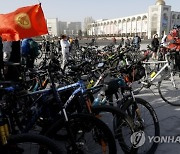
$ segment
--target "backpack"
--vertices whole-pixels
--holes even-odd
[[[36,58],[39,54],[39,47],[37,42],[31,39],[32,40],[29,40],[30,54],[32,57]]]
[[[21,50],[22,48],[21,53],[21,54],[23,57],[27,57],[29,55],[30,51],[29,39],[25,39],[22,41]]]

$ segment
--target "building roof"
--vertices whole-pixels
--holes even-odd
[[[165,1],[163,0],[157,0],[156,3],[156,5],[166,5]]]

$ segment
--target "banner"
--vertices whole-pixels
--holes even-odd
[[[4,41],[17,41],[21,39],[26,38],[38,36],[48,33],[46,21],[44,17],[43,11],[40,4],[38,4],[36,5],[23,7],[19,8],[15,11],[7,14],[0,14],[0,35]]]

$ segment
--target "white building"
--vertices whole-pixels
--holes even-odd
[[[52,19],[47,19],[47,24],[49,35],[54,36],[61,36],[59,35],[64,34],[72,36],[76,36],[78,35],[78,31],[82,29],[81,22],[68,22],[70,23],[66,22],[58,21],[58,18],[50,18]]]
[[[171,6],[165,4],[164,0],[157,0],[155,5],[151,6],[149,6],[148,11],[148,13],[141,14],[125,17],[113,19],[105,20],[97,20],[89,26],[88,35],[105,36],[133,36],[137,34],[142,37],[145,37],[152,38],[153,34],[158,34],[158,36],[162,36],[165,32],[167,34],[172,27],[172,26],[176,24],[180,24],[180,12],[171,11]]]
[[[57,18],[53,18],[51,19],[47,19],[47,24],[49,35],[55,36],[59,36],[59,23]]]
[[[59,21],[59,28],[60,36],[62,34],[66,34],[67,26],[67,22],[65,22]]]
[[[69,24],[68,22],[67,31],[68,31],[68,35],[76,35],[77,36],[78,35],[78,31],[82,29],[81,26],[82,28],[81,23],[82,22],[70,22]]]

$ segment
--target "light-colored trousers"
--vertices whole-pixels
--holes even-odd
[[[62,63],[61,68],[64,69],[65,64],[66,64],[69,57],[69,51],[65,50],[62,50]]]

